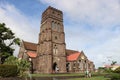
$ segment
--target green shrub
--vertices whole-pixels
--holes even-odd
[[[19,76],[22,77],[23,77],[29,73],[27,73],[25,72],[29,71],[30,64],[31,63],[26,60],[22,59],[20,60],[19,61],[18,66],[19,72]]]
[[[2,64],[4,65],[0,65],[0,76],[3,77],[10,77],[17,76],[18,72],[17,65],[10,65]]]
[[[27,74],[26,71],[29,71],[30,64],[31,63],[26,60],[22,59],[18,59],[17,57],[11,56],[9,57],[5,60],[4,64],[8,64],[9,66],[9,64],[13,65],[17,65],[18,70],[18,74],[21,78],[22,77]]]
[[[117,74],[112,74],[110,78],[112,79],[110,80],[120,80],[120,74],[119,74],[115,73]]]

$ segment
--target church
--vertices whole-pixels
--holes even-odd
[[[75,50],[71,50],[66,48],[65,37],[64,28],[63,19],[63,15],[62,11],[59,10],[50,6],[42,13],[42,15],[41,24],[39,36],[38,41],[38,43],[35,43],[24,41],[21,42],[20,48],[19,52],[18,57],[22,59],[25,59],[31,62],[31,67],[30,69],[32,73],[67,73],[67,72],[71,73],[84,72],[86,70],[93,71],[95,70],[95,66],[93,62],[88,59],[86,55],[85,55],[83,51],[79,51],[81,52]]]

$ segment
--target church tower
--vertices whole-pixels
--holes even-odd
[[[65,49],[66,51],[65,36],[63,22],[63,15],[62,11],[59,10],[49,6],[42,14],[41,26],[40,29],[39,40],[37,50],[37,61],[36,65],[37,63],[36,69],[38,73],[54,73],[56,70],[57,67],[59,70],[58,74],[59,73],[63,73],[66,72],[66,54]]]

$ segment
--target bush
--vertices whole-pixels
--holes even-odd
[[[31,63],[26,60],[22,59],[18,59],[17,57],[11,56],[9,57],[5,60],[4,64],[6,64],[10,65],[8,64],[13,65],[17,65],[18,71],[18,75],[21,77],[25,76],[27,73],[24,72],[29,71],[30,64]]]
[[[17,65],[10,65],[2,64],[4,65],[0,65],[0,76],[3,77],[10,77],[17,76],[18,72]]]
[[[111,77],[110,75],[111,80],[120,80],[120,67],[119,67],[112,72],[115,72],[111,74]]]
[[[110,78],[112,79],[110,80],[120,80],[120,74],[119,74],[115,73],[117,74],[112,74]]]

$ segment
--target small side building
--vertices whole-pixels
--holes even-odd
[[[68,53],[67,60],[67,71],[70,72],[84,72],[85,70],[94,71],[95,67],[92,61],[90,61],[84,53],[83,51],[79,52],[75,51],[71,53]],[[66,52],[67,52],[67,51],[66,50]]]
[[[32,73],[35,72],[36,68],[36,61],[37,53],[36,52],[37,48],[37,44],[35,43],[28,42],[26,41],[22,41],[20,45],[20,50],[19,51],[18,58],[24,59],[30,61],[31,65],[31,69],[30,67]]]

